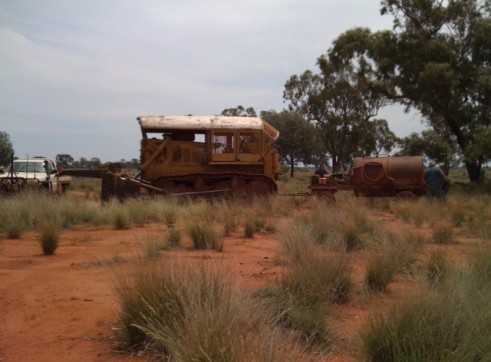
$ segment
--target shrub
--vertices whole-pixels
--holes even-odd
[[[59,232],[57,227],[54,224],[48,223],[42,226],[41,225],[40,236],[40,244],[44,255],[53,255],[58,247],[59,241]]]
[[[199,221],[200,222],[193,223],[189,225],[188,230],[189,236],[191,237],[194,249],[206,249],[219,251],[223,251],[223,238],[213,227],[210,223]]]

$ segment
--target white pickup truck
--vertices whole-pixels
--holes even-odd
[[[12,164],[8,166],[4,173],[0,173],[0,191],[11,192],[19,191],[28,188],[46,190],[51,193],[64,193],[71,182],[71,176],[59,176],[55,164],[52,160],[45,157],[36,157],[28,159],[15,159]]]

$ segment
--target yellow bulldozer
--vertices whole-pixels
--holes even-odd
[[[259,117],[195,116],[142,116],[137,118],[141,129],[142,137],[140,148],[140,166],[137,175],[130,177],[111,168],[99,170],[63,170],[65,175],[102,178],[102,186],[101,199],[106,200],[112,197],[122,198],[144,194],[165,194],[198,195],[228,193],[237,196],[257,194],[269,194],[277,191],[276,180],[279,174],[279,156],[274,144],[280,132]]]

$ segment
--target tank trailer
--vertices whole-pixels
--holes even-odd
[[[323,177],[316,176],[312,176],[309,188],[311,195],[323,196],[334,201],[334,196],[337,191],[344,190],[352,190],[357,197],[386,197],[413,198],[421,196],[425,193],[424,171],[424,165],[423,158],[419,156],[401,156],[399,157],[383,157],[379,158],[367,157],[355,158],[352,168],[347,173],[336,173],[328,174]]]

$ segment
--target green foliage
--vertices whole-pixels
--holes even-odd
[[[0,166],[2,166],[10,164],[11,160],[11,155],[14,151],[12,145],[9,134],[7,132],[1,131],[0,132]]]
[[[322,149],[329,154],[332,161],[332,167],[334,171],[338,171],[342,168],[346,168],[351,162],[354,155],[365,156],[377,151],[377,147],[383,144],[382,148],[390,146],[389,138],[391,138],[388,127],[380,127],[380,121],[376,124],[372,123],[372,119],[383,104],[381,96],[365,83],[357,81],[355,73],[334,67],[327,56],[320,56],[317,61],[321,73],[315,74],[308,70],[300,75],[294,75],[286,82],[283,98],[288,104],[289,110],[299,113],[306,119],[314,123],[322,140]],[[374,131],[366,131],[370,129]]]
[[[244,108],[242,105],[238,105],[237,107],[233,107],[224,109],[221,113],[222,116],[245,117],[255,117],[257,116],[256,112],[253,107]]]
[[[421,134],[414,133],[402,139],[400,143],[401,150],[398,154],[412,156],[418,156],[423,155],[439,164],[442,163],[447,171],[454,159],[454,155],[457,151],[457,145],[454,139],[450,135],[443,132],[437,132],[431,129],[422,131]]]
[[[371,33],[369,29],[357,28],[349,30],[338,37],[329,51],[329,62],[339,70],[356,74],[356,79],[388,100],[402,103],[406,108],[415,107],[440,136],[451,135],[458,145],[460,153],[464,155],[469,178],[473,181],[478,181],[482,162],[489,159],[487,142],[480,139],[481,130],[490,125],[491,83],[491,72],[489,60],[490,41],[485,32],[491,28],[491,7],[488,1],[475,1],[461,0],[445,2],[427,1],[382,0],[382,13],[394,16],[394,29]]]
[[[290,176],[294,177],[294,170],[296,165],[301,162],[307,164],[314,163],[312,156],[318,156],[324,153],[321,145],[321,141],[318,136],[319,133],[313,125],[311,124],[299,113],[284,111],[280,113],[272,112],[263,113],[262,117],[273,126],[280,131],[281,137],[276,141],[276,146],[282,158],[290,168]]]

